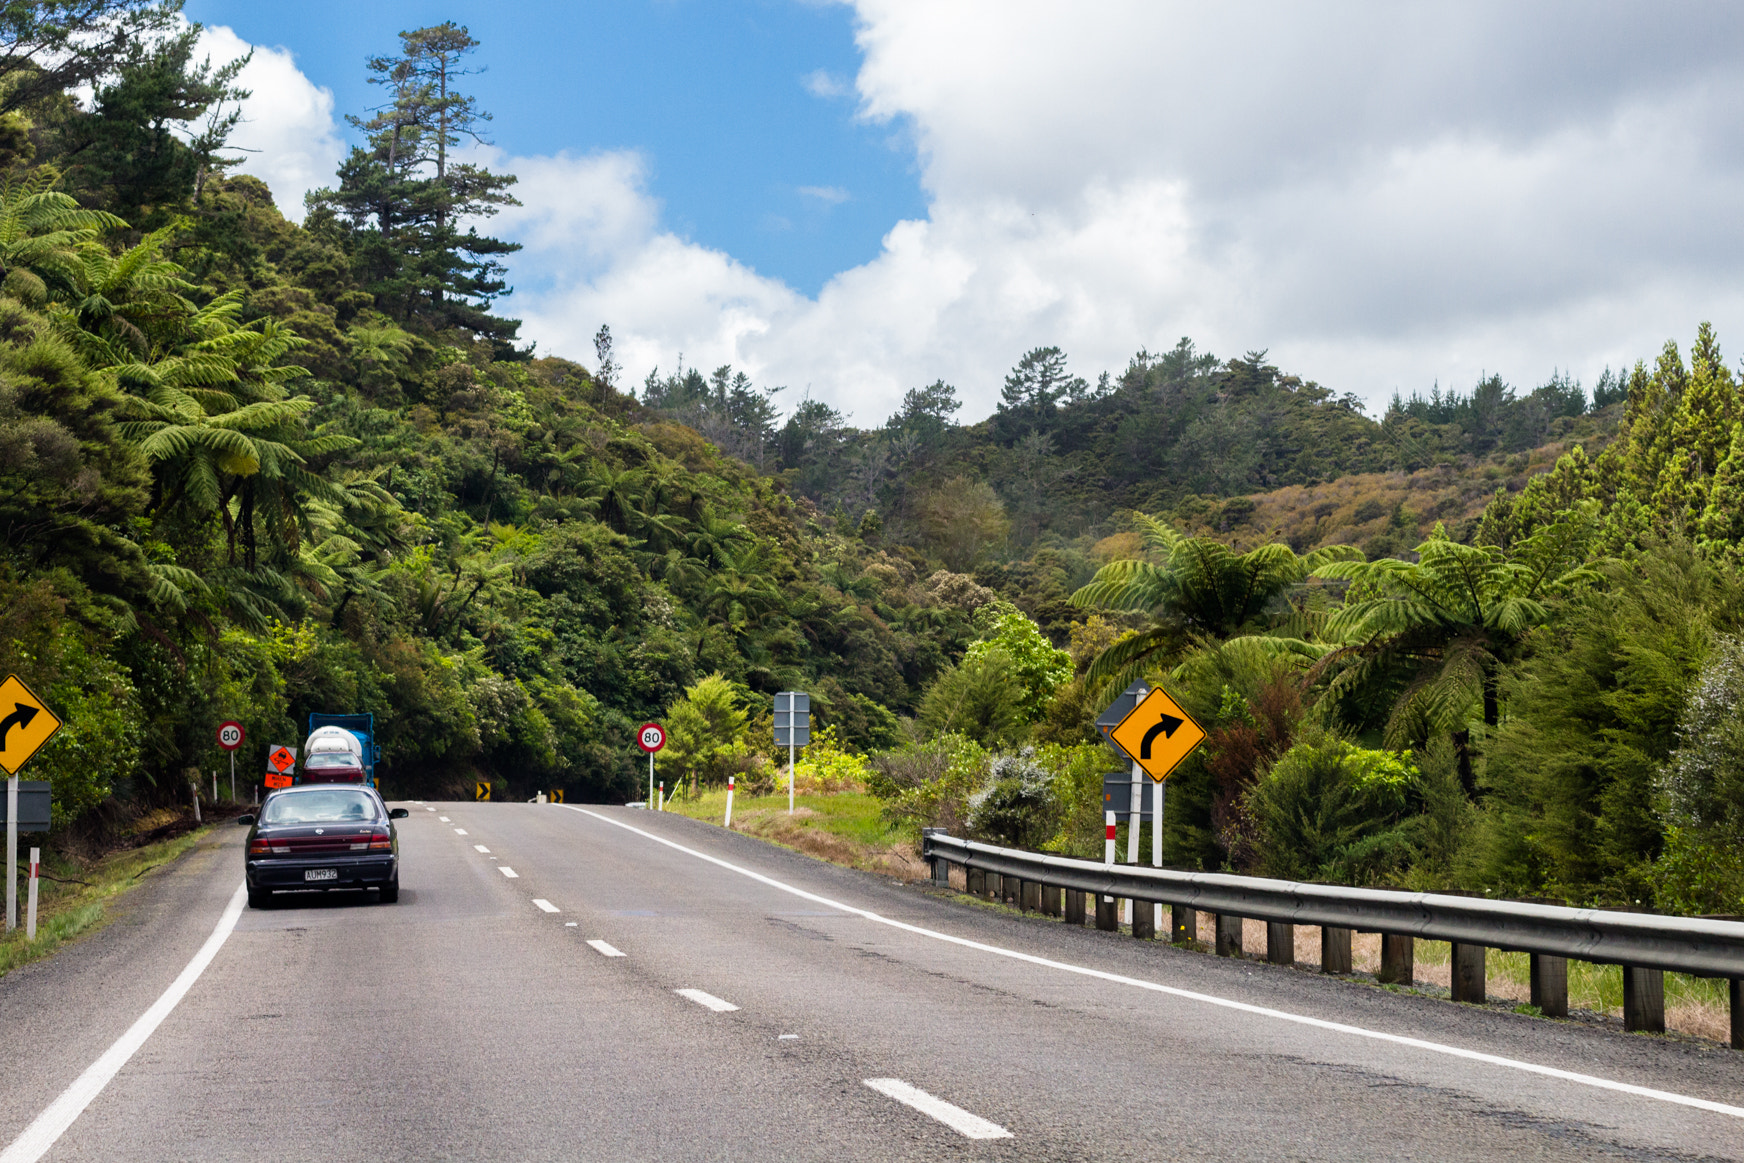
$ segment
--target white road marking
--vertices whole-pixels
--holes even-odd
[[[237,887],[209,937],[180,974],[146,1012],[89,1067],[0,1154],[0,1163],[32,1163],[42,1157],[143,1045],[180,1002],[209,965],[234,928],[246,900],[246,884]]]
[[[891,1078],[863,1079],[865,1085],[941,1122],[968,1138],[982,1140],[1012,1137],[1011,1131],[949,1103],[898,1079]]]
[[[451,822],[449,817],[443,816],[439,816],[439,821],[447,823]]]
[[[558,805],[640,836],[800,898],[912,934],[1046,968],[1281,1021],[1542,1076],[1581,1085],[1744,1119],[1744,1107],[1736,1106],[1454,1046],[1283,1011],[1046,958],[956,936],[882,916],[869,910],[837,902],[578,806]]]
[[[455,830],[456,834],[462,836],[469,835],[465,829],[456,827]]]
[[[625,957],[622,952],[603,940],[594,939],[585,942],[601,954],[607,957]]]
[[[489,854],[489,849],[485,845],[475,844],[474,849],[480,853]]]
[[[504,865],[499,865],[499,870],[506,878],[518,878],[518,874],[511,867]]]
[[[715,1012],[728,1012],[737,1011],[740,1007],[698,989],[690,988],[674,990],[679,995],[686,998]]]
[[[432,807],[426,807],[425,811],[429,811],[433,812],[436,810]]]
[[[578,922],[566,922],[566,927],[578,927]]]
[[[534,898],[532,903],[544,912],[549,913],[559,913],[560,909],[547,900],[540,898]]]

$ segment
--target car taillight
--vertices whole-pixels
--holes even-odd
[[[264,840],[256,839],[249,843],[247,853],[251,856],[268,854],[269,848],[268,843]]]
[[[389,834],[377,832],[369,836],[368,851],[392,851],[392,841]]]

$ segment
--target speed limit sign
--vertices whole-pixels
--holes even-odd
[[[227,751],[234,751],[241,746],[245,738],[245,732],[242,726],[234,721],[224,721],[218,728],[216,733],[218,744]]]
[[[646,723],[638,731],[638,745],[646,752],[651,754],[662,749],[666,740],[666,736],[662,727],[654,723]]]

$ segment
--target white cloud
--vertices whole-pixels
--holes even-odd
[[[802,186],[797,188],[797,192],[804,197],[812,198],[830,205],[836,205],[849,201],[851,196],[848,191],[842,188],[833,186]]]
[[[827,99],[845,96],[853,90],[847,82],[823,69],[818,69],[800,79],[803,87],[814,96]]]
[[[280,211],[296,222],[304,217],[303,194],[309,190],[329,185],[345,152],[334,118],[334,96],[328,88],[317,86],[300,71],[288,49],[249,45],[226,26],[207,26],[197,50],[219,63],[234,60],[253,48],[254,55],[236,82],[253,95],[242,103],[243,120],[233,132],[230,143],[244,160],[237,170],[262,179],[272,191]]]

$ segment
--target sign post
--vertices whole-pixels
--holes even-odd
[[[638,746],[648,754],[649,764],[649,776],[648,807],[653,810],[655,803],[654,754],[663,747],[666,739],[665,731],[659,724],[650,722],[644,724],[638,731],[637,740]],[[663,786],[661,797],[663,801]]]
[[[61,722],[31,690],[15,675],[9,675],[0,687],[0,765],[7,773],[6,878],[6,927],[9,932],[17,928],[17,891],[18,771],[60,728]]]
[[[231,720],[220,724],[217,730],[217,740],[221,748],[229,752],[230,768],[230,786],[232,803],[236,800],[235,772],[235,753],[247,736],[241,724]],[[214,773],[214,801],[217,797],[216,784],[216,773]]]
[[[795,776],[795,748],[808,745],[810,728],[809,693],[787,691],[777,693],[774,698],[774,741],[777,747],[785,745],[789,750],[789,815],[794,812]]]
[[[1151,864],[1158,868],[1162,862],[1162,833],[1165,779],[1207,738],[1205,730],[1161,689],[1145,689],[1143,684],[1134,684],[1096,722],[1111,746],[1132,761],[1132,790],[1128,863],[1138,863],[1138,837],[1145,799],[1150,798],[1152,811]],[[1148,775],[1156,783],[1154,797],[1144,797],[1141,775]],[[1111,726],[1106,725],[1127,697],[1134,698],[1130,708]],[[1160,924],[1160,906],[1155,906],[1154,920]]]

